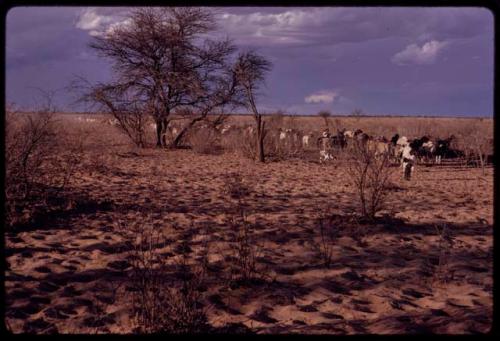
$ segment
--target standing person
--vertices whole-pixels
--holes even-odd
[[[414,170],[415,157],[413,149],[411,148],[409,144],[406,144],[403,149],[402,154],[402,159],[404,178],[406,180],[410,180],[412,174]]]
[[[322,162],[333,158],[333,157],[329,152],[331,144],[331,137],[328,128],[326,128],[318,139],[317,144],[320,150],[320,162]]]

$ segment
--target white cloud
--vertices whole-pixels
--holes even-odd
[[[305,97],[304,99],[306,103],[312,104],[319,103],[333,103],[339,96],[337,92],[329,90],[323,90],[318,92],[317,92]]]
[[[223,8],[218,17],[224,32],[231,32],[231,36],[239,43],[247,45],[267,46],[282,45],[300,46],[305,45],[333,45],[341,43],[356,43],[390,37],[402,37],[412,39],[416,42],[421,43],[435,40],[440,41],[474,36],[484,33],[491,24],[492,20],[484,20],[484,9],[462,8],[414,8],[410,9],[401,7],[389,8],[353,8],[341,7],[303,8],[268,8],[264,11],[260,8],[250,8],[243,12],[238,10]]]
[[[399,65],[412,64],[419,64],[421,65],[434,63],[444,47],[448,45],[448,43],[444,41],[443,42],[432,40],[423,44],[421,47],[415,44],[408,45],[405,49],[395,54],[392,58],[392,62]]]
[[[124,14],[122,10],[118,10],[113,13],[106,12],[102,13],[99,13],[101,9],[97,8],[88,8],[83,11],[79,16],[77,21],[75,27],[83,30],[88,31],[89,35],[94,36],[99,36],[110,33],[117,28],[122,25],[127,25],[131,23],[131,19],[123,19],[120,14]]]
[[[79,17],[76,23],[76,28],[89,31],[94,31],[100,29],[116,20],[113,16],[106,15],[102,15],[97,13],[96,9],[92,8],[83,11],[83,12]]]

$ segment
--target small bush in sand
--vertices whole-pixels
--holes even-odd
[[[213,129],[198,129],[190,133],[189,137],[189,141],[192,148],[196,153],[203,154],[216,154],[221,148],[218,140],[216,131]]]
[[[326,216],[323,216],[317,219],[317,228],[319,235],[319,241],[314,241],[314,246],[317,251],[318,252],[325,267],[329,268],[331,266],[333,257],[333,247],[339,236],[339,230],[338,226],[335,226],[333,220]]]
[[[244,157],[248,159],[254,160],[255,158],[255,151],[257,147],[257,137],[253,135],[248,135],[250,136],[239,136],[236,140],[235,142],[238,150],[240,154]]]
[[[231,199],[235,200],[239,203],[243,204],[246,197],[250,195],[252,190],[251,186],[243,177],[239,172],[235,172],[227,175],[224,181],[223,191],[225,195],[226,195]]]
[[[168,270],[169,266],[167,257],[158,251],[166,244],[164,235],[154,229],[141,229],[138,233],[137,239],[131,252],[133,295],[133,310],[135,318],[136,330],[141,333],[197,333],[206,332],[209,328],[205,308],[202,303],[203,294],[201,289],[204,284],[205,278],[204,266],[197,264],[190,264],[188,253],[190,249],[188,240],[183,240],[179,249],[181,253],[174,263],[176,270],[176,284],[168,280],[170,274]]]
[[[255,151],[257,143],[256,135],[250,134],[242,128],[238,128],[230,131],[221,137],[221,145],[225,152],[232,152],[237,154],[245,158],[253,160],[255,159]]]
[[[439,255],[437,264],[434,271],[433,284],[447,283],[451,280],[453,280],[454,274],[450,269],[450,262],[452,250],[454,243],[454,239],[452,235],[450,230],[446,224],[440,225],[435,225],[436,233],[439,237],[437,247]]]
[[[361,216],[369,220],[374,220],[377,213],[384,208],[385,201],[390,190],[390,176],[394,169],[390,167],[390,157],[389,153],[377,154],[376,150],[369,148],[364,143],[353,143],[344,156],[347,163],[347,170],[346,174],[355,188],[359,205]]]
[[[230,266],[230,280],[233,284],[238,283],[245,283],[257,279],[261,279],[260,271],[257,260],[260,249],[255,238],[254,227],[248,220],[247,216],[246,199],[252,192],[252,187],[249,183],[245,181],[241,174],[237,173],[232,173],[226,178],[224,186],[224,193],[230,198],[232,207],[227,222],[230,228],[232,237],[229,244],[229,254],[227,258],[231,261]]]
[[[7,112],[6,118],[5,157],[6,170],[5,191],[6,226],[9,227],[30,222],[36,210],[47,210],[47,200],[56,197],[67,185],[81,159],[82,149],[81,141],[69,135],[55,119],[55,112],[49,109],[44,109],[34,113],[26,114],[11,112]]]
[[[231,281],[246,283],[256,278],[260,278],[257,259],[258,251],[259,250],[255,240],[252,224],[247,220],[246,213],[243,207],[239,207],[238,213],[232,215],[228,220],[231,230],[235,235],[230,244],[231,254],[229,258],[233,260],[230,266]]]

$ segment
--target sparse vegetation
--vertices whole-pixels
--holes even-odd
[[[221,146],[219,144],[219,140],[215,129],[197,129],[192,131],[189,135],[189,142],[192,147],[194,151],[200,154],[217,154],[221,150]]]
[[[450,268],[450,262],[454,244],[454,238],[446,223],[434,226],[436,230],[436,234],[438,237],[438,242],[437,246],[438,254],[438,258],[437,263],[435,267],[433,278],[434,283],[441,284],[445,284],[452,280],[454,276],[453,272]]]
[[[202,293],[200,289],[204,285],[205,277],[203,262],[193,264],[189,259],[188,250],[190,250],[188,237],[180,242],[181,253],[173,263],[174,267],[174,281],[168,279],[173,275],[170,270],[172,262],[163,254],[159,250],[165,247],[166,238],[162,232],[148,227],[139,227],[134,229],[136,240],[133,245],[129,258],[132,266],[131,277],[133,288],[133,312],[136,322],[136,331],[143,333],[194,333],[207,332],[208,326],[205,308],[202,303]]]
[[[376,294],[389,296],[383,312],[396,331],[405,331],[397,321],[407,308],[426,318],[433,330],[448,331],[458,326],[455,302],[476,310],[479,323],[470,328],[481,332],[490,321],[492,238],[490,234],[493,208],[492,168],[485,166],[486,175],[475,181],[475,176],[483,173],[477,168],[460,168],[454,163],[422,169],[411,183],[403,183],[400,168],[391,167],[399,176],[389,176],[380,208],[373,219],[362,217],[358,192],[351,178],[351,151],[341,154],[326,167],[318,165],[316,148],[313,161],[305,152],[293,161],[285,153],[279,162],[253,163],[235,154],[246,128],[254,122],[252,116],[231,116],[225,124],[232,127],[220,138],[221,152],[213,156],[209,150],[219,144],[217,140],[207,143],[207,155],[199,156],[209,138],[199,138],[199,148],[189,133],[184,143],[194,150],[158,150],[133,147],[113,126],[99,124],[100,115],[69,115],[54,113],[53,119],[56,135],[72,141],[82,140],[79,162],[61,194],[71,194],[68,208],[54,213],[55,202],[51,199],[39,206],[59,217],[57,224],[46,218],[19,233],[15,230],[6,232],[6,319],[12,332],[135,333],[258,332],[309,331],[321,328],[323,319],[338,320],[365,310],[378,319],[380,312],[374,308]],[[323,125],[322,119],[297,117],[293,123],[284,116],[282,128],[310,131]],[[438,238],[432,222],[434,218],[444,221],[453,241],[453,248],[448,248],[446,233]],[[431,311],[414,301],[421,295],[427,295],[444,308]],[[377,132],[399,130],[397,119],[380,119]],[[297,310],[312,318],[302,324],[286,324],[286,318],[300,319]],[[371,189],[367,175],[365,186],[366,212],[370,212]],[[358,316],[368,331],[377,331],[381,325]],[[458,129],[471,121],[436,119]],[[341,117],[339,126],[351,129],[356,126],[352,117]],[[279,137],[268,123],[265,144]],[[357,332],[348,324],[338,324],[338,333]],[[270,144],[265,146],[268,160],[276,159]],[[40,285],[31,286],[26,274],[39,278]],[[363,116],[358,126],[363,127],[376,119]],[[22,297],[24,289],[34,292],[28,303]],[[453,290],[457,284],[468,289],[459,295]],[[79,121],[79,116],[97,118],[96,122]],[[322,214],[323,207],[335,207],[329,214]],[[255,158],[254,145],[248,149],[250,158]],[[120,232],[115,227],[116,221],[122,221]],[[370,166],[383,161],[375,157]],[[70,151],[58,147],[54,153]],[[438,224],[439,236],[445,227]],[[179,119],[180,127],[188,120]]]
[[[361,117],[365,115],[365,114],[361,109],[357,108],[358,109],[353,110],[350,115],[355,118],[355,120],[359,122]]]
[[[331,115],[331,112],[323,110],[319,112],[318,115],[319,116],[323,118],[325,126],[325,128],[329,128],[329,119]]]
[[[248,51],[239,55],[233,71],[239,88],[241,93],[239,103],[245,106],[253,115],[256,126],[256,159],[260,162],[265,162],[264,141],[266,134],[265,122],[262,115],[259,111],[256,103],[257,91],[264,81],[266,74],[270,71],[272,64],[264,57],[253,51]]]
[[[374,220],[377,214],[384,206],[386,198],[389,192],[389,184],[390,176],[394,168],[390,168],[390,155],[387,153],[377,155],[376,150],[369,148],[364,143],[354,143],[346,154],[347,168],[346,176],[352,183],[355,189],[361,216],[370,220]]]
[[[333,249],[338,238],[340,234],[340,226],[336,225],[334,219],[330,216],[323,216],[317,219],[317,228],[319,235],[319,241],[314,242],[315,247],[321,258],[325,267],[329,268],[332,263],[333,259]]]
[[[30,223],[35,213],[45,209],[49,200],[56,198],[66,187],[79,163],[82,152],[82,141],[77,137],[68,135],[54,117],[56,111],[52,108],[47,107],[33,113],[25,114],[17,112],[7,112],[5,120],[6,124],[5,146],[6,150],[5,158],[6,172],[5,198],[6,226],[10,227],[14,225]]]
[[[5,120],[4,326],[12,334],[221,334],[484,334],[493,332],[493,232],[494,210],[493,119],[371,116],[358,109],[340,114],[329,111],[364,104],[369,111],[399,108],[409,114],[423,108],[466,112],[488,110],[489,76],[473,69],[480,65],[491,71],[491,51],[476,37],[482,33],[491,42],[491,20],[485,20],[480,8],[452,9],[436,15],[427,9],[411,16],[403,9],[385,12],[369,9],[358,15],[349,9],[264,9],[161,6],[157,7],[64,9],[42,14],[38,8],[19,8],[9,13],[6,64],[9,86],[5,95],[26,104],[32,99],[22,84],[58,85],[71,71],[68,61],[79,62],[77,69],[88,72],[63,89],[76,92],[77,102],[61,97],[69,112],[58,112],[53,105],[54,92],[39,89],[48,104],[20,111],[8,104]],[[469,48],[475,51],[461,59],[467,67],[461,76],[452,52]],[[379,43],[391,49],[370,56]],[[88,42],[89,51],[81,51],[81,42]],[[385,26],[377,22],[378,17],[389,19]],[[466,84],[451,84],[462,76]],[[268,90],[264,86],[269,75],[272,81]],[[270,75],[274,62],[279,68]]]
[[[230,173],[225,181],[224,191],[232,202],[232,209],[227,220],[231,232],[233,237],[230,241],[230,253],[229,258],[231,259],[229,273],[230,271],[230,281],[234,284],[240,283],[245,284],[252,280],[262,278],[258,264],[257,259],[260,248],[255,237],[255,233],[252,224],[248,221],[246,209],[246,198],[251,195],[252,188],[250,184],[244,180],[240,173]]]

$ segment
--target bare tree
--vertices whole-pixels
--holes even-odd
[[[324,119],[325,123],[325,127],[328,128],[329,128],[329,123],[328,119],[331,115],[332,114],[328,111],[323,110],[319,112],[318,115]]]
[[[271,68],[272,64],[262,56],[253,51],[249,51],[240,54],[234,67],[234,73],[238,84],[244,95],[243,103],[253,114],[256,124],[257,135],[256,158],[261,162],[265,162],[264,144],[264,140],[266,133],[265,126],[265,122],[262,117],[257,108],[256,101],[257,91],[259,87],[263,82],[266,74]]]
[[[361,117],[362,116],[366,114],[360,109],[358,108],[353,111],[352,111],[350,115],[356,119],[356,121],[360,122],[359,121]]]
[[[99,103],[116,117],[131,119],[132,116],[136,123],[144,121],[140,113],[152,116],[156,124],[156,145],[160,147],[166,143],[162,137],[166,132],[170,117],[175,110],[188,110],[195,117],[174,140],[174,145],[178,144],[188,129],[201,120],[211,111],[229,104],[232,92],[235,88],[231,72],[228,72],[227,59],[236,49],[229,40],[220,40],[202,39],[202,36],[216,29],[214,18],[209,10],[201,8],[164,7],[162,8],[142,8],[131,12],[126,24],[119,25],[101,35],[95,37],[89,46],[101,56],[109,59],[113,62],[114,81],[92,87],[90,99]]]

